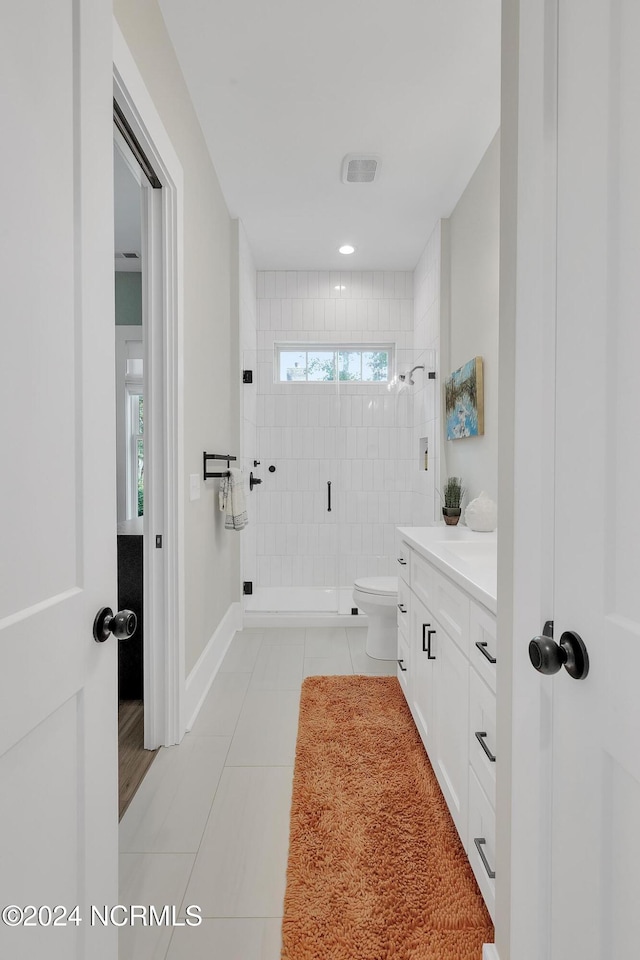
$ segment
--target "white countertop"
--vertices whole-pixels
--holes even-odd
[[[401,539],[493,613],[497,612],[497,532],[484,533],[472,531],[464,525],[448,526],[443,524],[429,527],[397,527]]]

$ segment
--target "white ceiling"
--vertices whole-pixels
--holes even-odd
[[[231,214],[242,219],[259,269],[413,269],[438,218],[449,216],[499,126],[500,44],[500,0],[193,0],[159,0]],[[382,156],[380,179],[372,184],[342,184],[340,167],[345,153],[368,152]],[[337,253],[337,246],[351,241],[357,252],[348,258]]]

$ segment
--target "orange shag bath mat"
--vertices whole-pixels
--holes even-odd
[[[452,820],[396,678],[390,677],[331,676],[309,678],[303,682],[295,765],[283,931],[282,960],[481,960],[483,943],[493,941],[493,927]]]

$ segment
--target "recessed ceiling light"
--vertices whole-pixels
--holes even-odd
[[[339,252],[344,255],[349,255],[355,253],[355,249],[352,245],[346,244],[339,248]]]
[[[336,285],[335,287],[334,285],[334,290],[339,291],[345,290],[347,286],[343,285]]]

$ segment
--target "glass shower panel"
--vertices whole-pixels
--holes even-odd
[[[358,382],[340,381],[339,388],[338,469],[335,502],[337,534],[339,613],[349,614],[353,606],[352,593],[354,580],[365,577],[396,576],[396,526],[412,524],[412,487],[416,462],[413,447],[413,398],[409,390],[399,390],[395,384],[381,380],[386,359],[378,351],[362,352],[362,380]]]
[[[335,496],[337,468],[337,432],[339,420],[339,402],[335,380],[326,380],[328,365],[334,362],[334,355],[326,350],[280,352],[278,374],[285,382],[266,383],[262,397],[258,398],[261,425],[258,431],[262,484],[257,490],[258,512],[256,582],[249,609],[280,613],[335,613],[337,609],[337,558]]]
[[[307,609],[336,614],[338,607],[337,529],[336,519],[337,471],[337,432],[339,424],[339,396],[335,372],[335,353],[323,357],[323,351],[310,351],[308,360],[310,380],[313,364],[328,378],[306,386],[309,394],[304,415],[308,425],[301,428],[307,431],[309,438],[307,448],[309,502],[311,506],[307,555],[303,557],[302,584],[310,591]]]
[[[351,613],[353,582],[360,577],[396,576],[395,551],[396,527],[414,523],[414,504],[425,502],[435,471],[434,413],[433,408],[434,381],[428,379],[429,359],[410,350],[393,351],[386,346],[344,344],[333,350],[317,344],[290,344],[259,355],[259,373],[255,402],[257,452],[250,454],[262,462],[257,472],[263,482],[249,497],[254,511],[248,536],[255,540],[255,563],[248,579],[253,580],[253,596],[245,602],[248,610],[281,613]],[[394,376],[396,365],[402,372],[414,369],[413,384]],[[424,453],[424,439],[429,437],[429,471]]]

